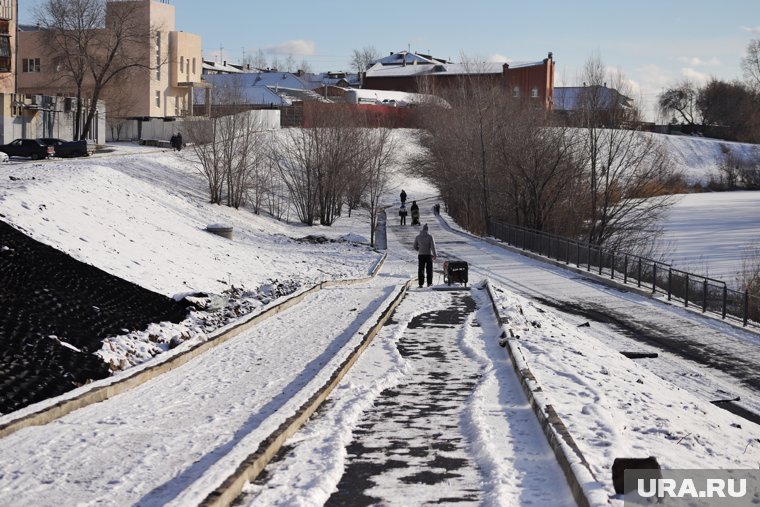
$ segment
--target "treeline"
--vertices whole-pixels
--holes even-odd
[[[427,154],[413,161],[412,168],[436,184],[451,214],[460,224],[477,233],[486,233],[489,220],[499,220],[615,248],[642,251],[657,234],[660,214],[672,202],[666,195],[675,178],[664,152],[654,136],[633,130],[613,129],[604,126],[632,124],[639,114],[623,101],[627,86],[623,75],[607,75],[597,57],[586,62],[583,78],[589,85],[570,121],[557,121],[542,108],[533,107],[504,93],[503,88],[490,86],[475,79],[462,79],[457,86],[437,92],[452,106],[447,109],[432,107],[423,108],[420,142],[429,150]],[[611,104],[606,83],[621,92],[621,100]]]
[[[753,39],[748,44],[745,55],[742,59],[743,80],[737,79],[730,81],[713,78],[701,85],[689,80],[682,81],[664,90],[658,98],[659,111],[674,125],[683,125],[693,132],[705,127],[714,132],[723,131],[722,137],[727,140],[754,143],[760,143],[760,39]]]
[[[665,90],[658,98],[658,104],[661,114],[668,118],[671,125],[683,125],[691,132],[699,132],[704,130],[727,140],[752,143],[760,143],[760,88],[754,88],[748,83],[737,80],[730,82],[713,78],[701,86],[691,81],[683,81]]]

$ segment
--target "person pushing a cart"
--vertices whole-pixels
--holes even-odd
[[[421,231],[414,240],[414,248],[418,253],[418,279],[419,287],[422,288],[425,280],[425,273],[427,276],[427,286],[431,287],[433,279],[433,262],[437,256],[434,239],[428,232],[428,225],[424,224]]]

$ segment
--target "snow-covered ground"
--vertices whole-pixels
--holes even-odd
[[[677,268],[725,281],[730,286],[735,286],[738,274],[742,271],[744,260],[750,252],[755,251],[760,247],[760,191],[736,191],[730,192],[699,193],[678,196],[678,200],[668,212],[663,222],[663,251],[666,257]]]
[[[196,379],[178,370],[129,394],[76,412],[53,424],[21,431],[0,440],[0,504],[22,504],[53,505],[99,501],[109,505],[142,502],[146,505],[194,503],[211,483],[235,469],[237,457],[245,456],[286,411],[273,418],[272,404],[283,400],[279,393],[300,393],[287,403],[297,405],[309,392],[299,390],[307,381],[339,349],[334,332],[351,342],[362,325],[342,309],[362,306],[369,317],[398,284],[416,271],[415,254],[408,246],[409,227],[398,237],[389,233],[390,257],[379,280],[355,291],[326,293],[288,317],[274,320],[195,362],[209,367]],[[366,276],[380,257],[365,245],[344,242],[317,244],[296,241],[307,234],[324,234],[332,238],[369,236],[365,213],[341,218],[334,227],[307,228],[206,203],[204,183],[188,164],[188,153],[117,145],[113,152],[73,161],[14,162],[0,166],[0,217],[38,239],[116,275],[171,297],[196,290],[220,295],[234,286],[259,295],[262,287],[285,282],[301,287],[323,280]],[[711,405],[705,395],[692,393],[687,374],[711,378],[714,373],[676,358],[671,362],[678,375],[623,358],[614,344],[631,339],[606,329],[603,337],[575,327],[573,318],[520,298],[553,293],[606,300],[636,308],[630,314],[648,320],[661,303],[605,290],[575,275],[445,230],[426,212],[442,254],[471,261],[471,281],[489,277],[503,290],[501,302],[507,313],[521,306],[536,325],[520,339],[527,361],[609,493],[611,458],[621,455],[657,455],[665,467],[755,467],[760,460],[760,427]],[[339,463],[350,421],[402,367],[388,337],[378,340],[363,367],[369,374],[351,376],[350,387],[336,391],[350,397],[334,401],[348,407],[342,435],[306,457],[320,463]],[[696,339],[706,335],[756,348],[746,335],[723,325],[710,326],[682,311],[671,310],[681,322],[688,322]],[[389,190],[385,202],[394,207],[402,187],[413,201],[436,195],[435,188],[399,172]],[[495,386],[484,383],[479,395],[469,401],[471,411],[480,405],[484,417],[476,422],[486,428],[503,428],[504,423],[493,415],[506,409],[485,404]],[[484,364],[505,365],[504,349],[483,346],[474,352]],[[235,240],[230,242],[203,230],[211,223],[229,223],[235,227]],[[397,131],[402,154],[416,148],[405,131]],[[511,470],[504,452],[490,470],[497,475]],[[729,376],[706,382],[711,386],[731,384]],[[680,222],[688,238],[688,210]],[[733,202],[728,193],[725,201],[714,205],[724,207]],[[465,339],[471,348],[479,339]],[[249,347],[244,354],[233,346]],[[112,405],[114,412],[99,412]],[[388,218],[395,227],[395,213]]]

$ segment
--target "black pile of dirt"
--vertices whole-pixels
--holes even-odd
[[[32,239],[0,220],[0,413],[9,413],[36,402],[61,394],[92,380],[109,376],[107,365],[93,353],[100,349],[103,339],[129,331],[144,330],[150,323],[163,321],[180,322],[187,316],[187,302],[177,302],[162,295],[157,294],[74,259],[66,254]]]

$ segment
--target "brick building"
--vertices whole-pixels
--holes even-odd
[[[508,64],[492,63],[457,64],[426,55],[402,51],[388,56],[379,60],[363,74],[362,88],[381,90],[391,90],[415,93],[433,93],[437,90],[456,85],[463,79],[476,80],[496,86],[502,86],[513,96],[536,102],[548,110],[552,110],[554,82],[554,63],[552,53],[548,53],[547,58],[537,62]]]

